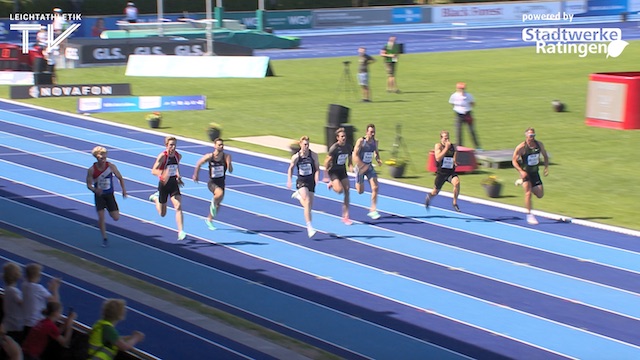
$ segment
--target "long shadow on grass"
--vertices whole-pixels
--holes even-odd
[[[393,103],[404,102],[408,102],[410,101],[399,99],[395,100],[374,100],[371,102],[376,103]]]

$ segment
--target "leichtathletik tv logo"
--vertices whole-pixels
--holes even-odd
[[[597,54],[605,54],[607,58],[620,56],[629,43],[622,39],[622,31],[618,28],[561,28],[524,28],[522,31],[522,41],[535,43],[536,54],[575,54],[581,57]]]

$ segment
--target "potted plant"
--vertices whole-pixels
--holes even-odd
[[[492,198],[496,198],[500,197],[502,186],[502,182],[496,175],[491,175],[481,181],[481,185],[484,187],[488,197]]]
[[[300,141],[294,141],[290,143],[289,147],[291,154],[292,155],[293,155],[299,152],[301,148],[299,142]]]
[[[403,175],[406,168],[407,162],[407,161],[403,159],[391,158],[393,159],[389,159],[384,162],[388,167],[389,165],[390,172],[390,176],[394,178],[401,178]]]
[[[151,128],[159,128],[161,120],[162,120],[162,116],[160,112],[152,112],[154,113],[147,114],[145,118]]]
[[[216,139],[221,137],[221,134],[222,128],[220,124],[213,122],[212,121],[209,125],[208,130],[208,135],[211,141],[213,141]]]

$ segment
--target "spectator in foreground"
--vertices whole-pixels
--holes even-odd
[[[17,342],[20,343],[24,340],[24,327],[25,323],[23,307],[23,297],[22,292],[17,286],[18,280],[23,276],[20,267],[16,264],[12,262],[7,262],[3,267],[3,278],[5,285],[3,307],[4,318],[2,320],[3,331]]]
[[[0,323],[0,359],[15,360],[22,360],[23,358],[22,351],[19,344],[12,338],[5,333],[4,328]]]
[[[45,318],[39,321],[29,332],[22,346],[25,360],[39,360],[47,347],[50,339],[58,342],[63,347],[68,347],[70,342],[73,331],[73,322],[77,316],[75,312],[70,312],[62,326],[58,327],[57,322],[62,318],[62,305],[58,302],[48,302],[45,310],[42,312]]]
[[[40,284],[42,268],[40,264],[33,263],[27,265],[25,269],[26,277],[27,281],[22,284],[23,304],[25,323],[25,331],[24,336],[28,336],[28,333],[31,327],[35,326],[38,322],[44,318],[42,311],[46,309],[48,302],[59,302],[60,300],[58,289],[60,284],[60,278],[52,278],[48,285],[48,289]]]
[[[130,336],[120,336],[115,327],[118,322],[125,319],[126,307],[126,302],[122,299],[108,299],[103,303],[101,319],[96,322],[93,326],[89,338],[89,347],[87,359],[94,360],[107,360],[114,359],[119,351],[127,351],[135,347],[135,345],[143,340],[145,336],[142,332],[134,331]]]

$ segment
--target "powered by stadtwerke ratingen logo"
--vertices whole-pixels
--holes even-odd
[[[522,40],[526,42],[531,42],[535,43],[536,54],[576,54],[580,57],[585,57],[592,54],[606,54],[606,58],[613,57],[618,57],[624,50],[629,43],[622,39],[622,31],[618,28],[573,28],[551,27],[541,27],[537,28],[524,28],[522,31]]]

